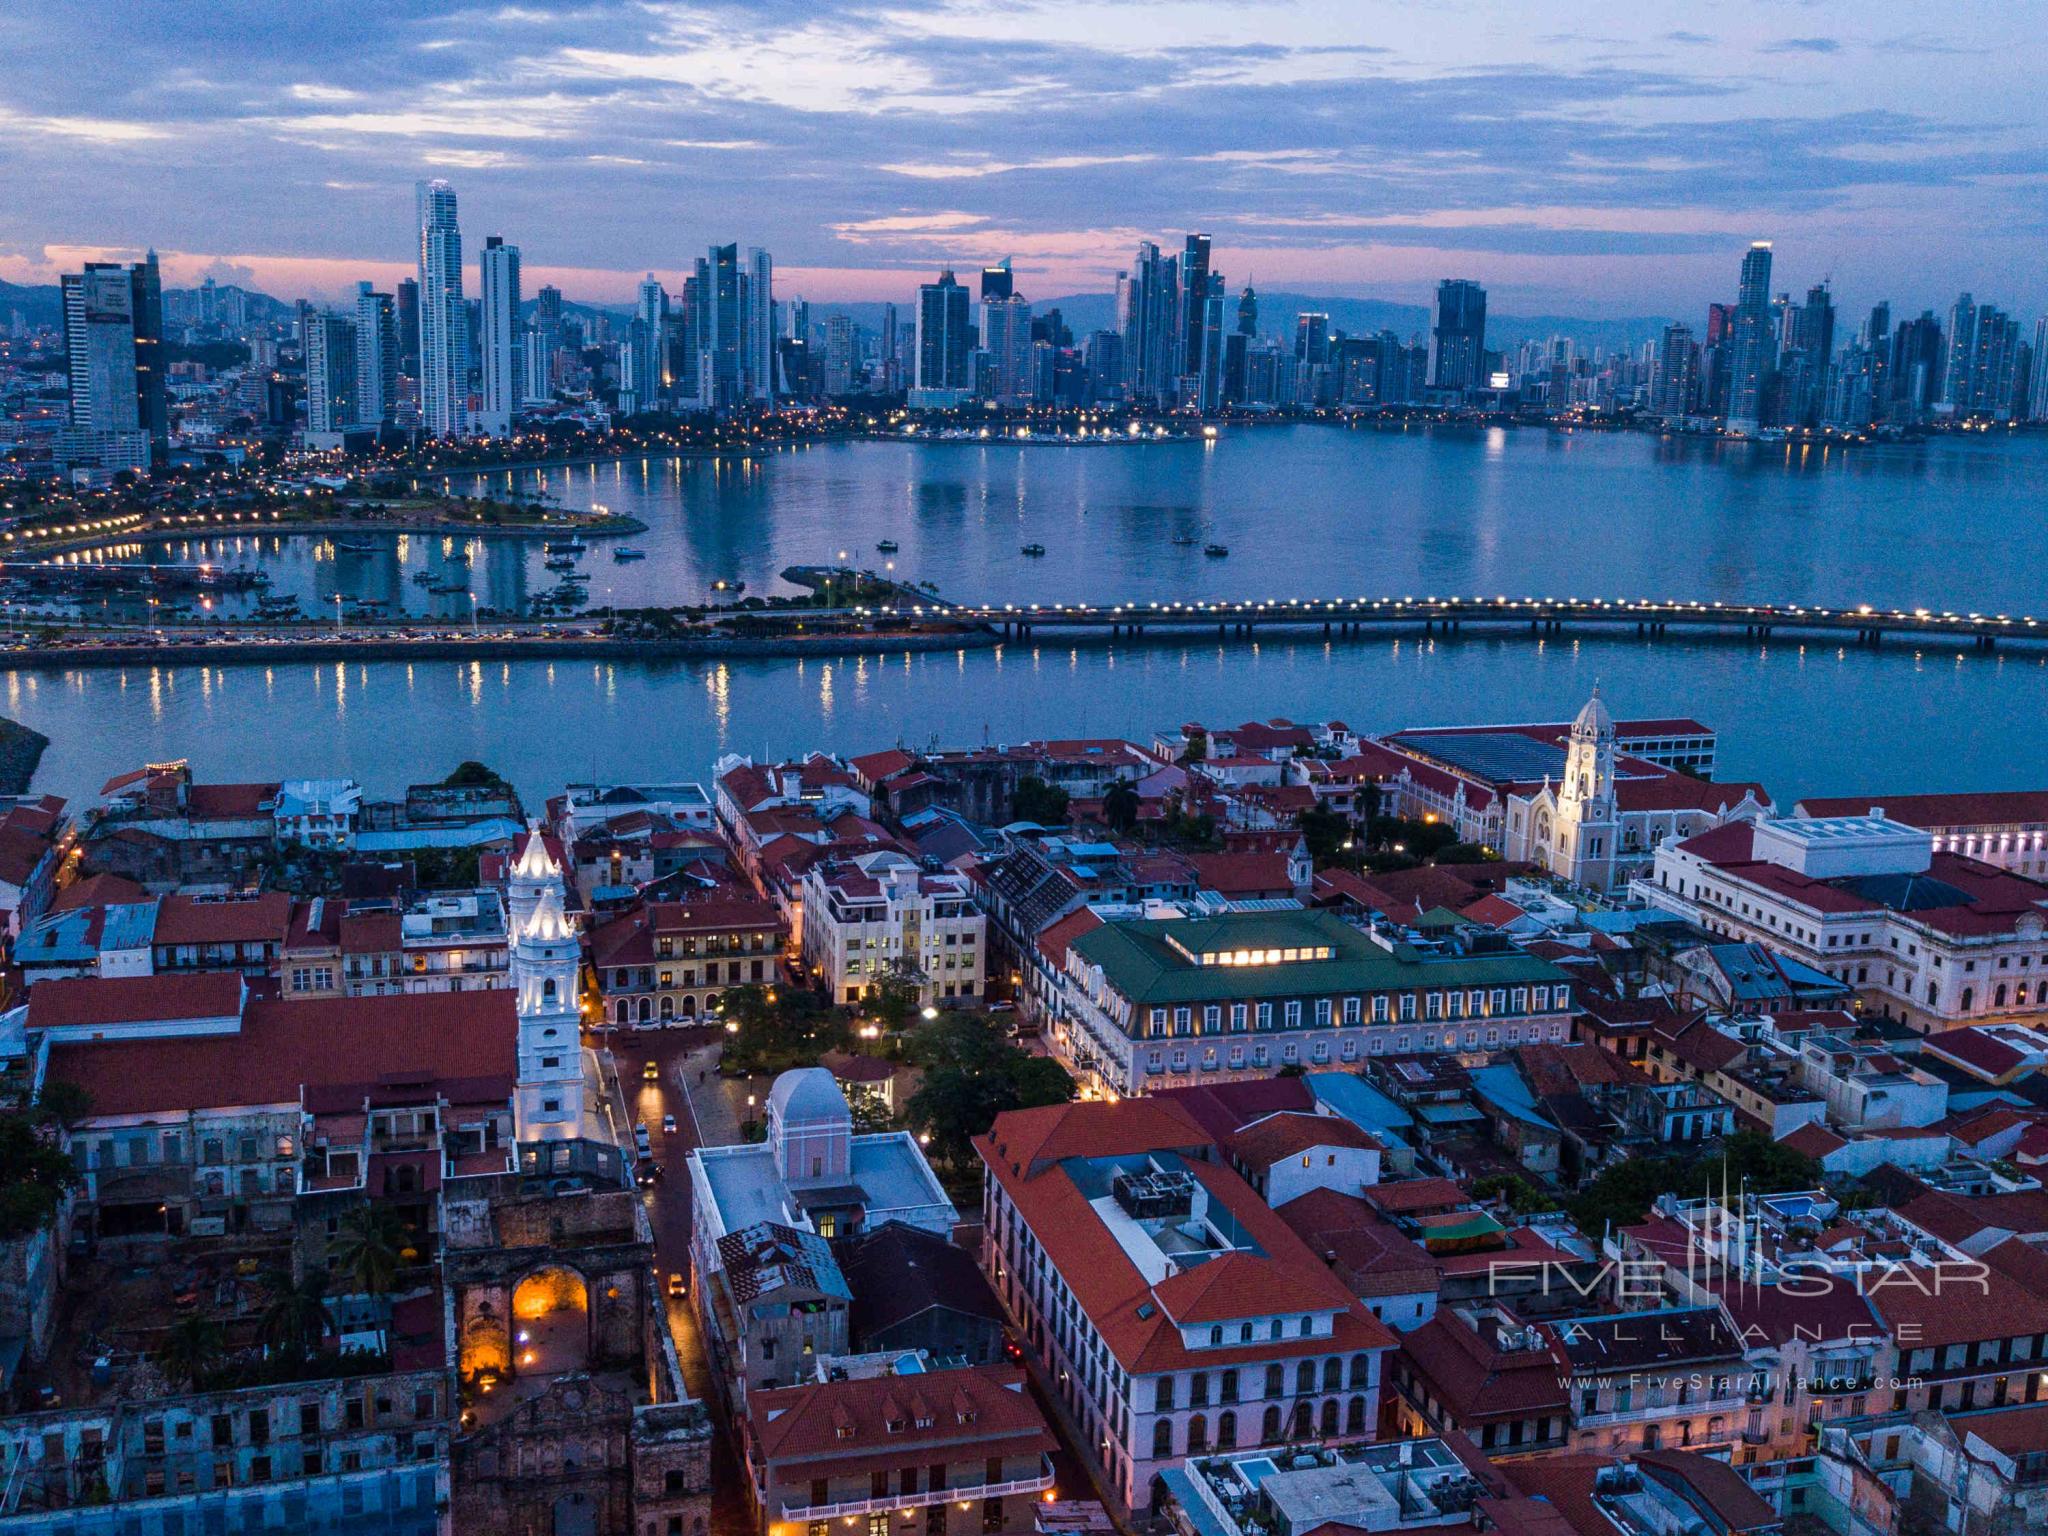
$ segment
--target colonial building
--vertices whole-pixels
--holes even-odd
[[[803,880],[801,952],[834,1002],[857,1003],[884,980],[900,979],[914,986],[922,1004],[976,1000],[984,994],[986,918],[974,901],[971,883],[962,874],[929,872],[901,853],[882,852],[814,864]]]
[[[1928,1033],[1962,1024],[2035,1021],[2048,1016],[2048,885],[1954,852],[1935,852],[1930,832],[1885,819],[1865,816],[1737,822],[1659,849],[1654,868],[1635,887],[1644,899],[1727,938],[1763,944],[1853,987],[1858,1005]]]
[[[1226,912],[1206,919],[1108,921],[1070,939],[1051,1035],[1053,1050],[1089,1091],[1127,1095],[1198,1082],[1268,1076],[1277,1068],[1363,1061],[1372,1056],[1497,1048],[1567,1038],[1572,991],[1565,972],[1475,928],[1438,940],[1383,924],[1362,932],[1329,912]]]
[[[1158,1475],[1189,1457],[1243,1446],[1374,1437],[1382,1360],[1395,1338],[1219,1155],[1208,1134],[1176,1101],[1071,1104],[1004,1113],[975,1144],[985,1166],[983,1263],[1019,1334],[1076,1427],[1074,1441],[1101,1489],[1124,1512],[1157,1505]]]
[[[1923,830],[1931,836],[1933,852],[1956,854],[2034,878],[2048,878],[2048,791],[1991,791],[1987,792],[1848,796],[1802,800],[1792,809],[1795,817],[1821,819],[1879,817]]]
[[[720,891],[689,901],[644,901],[592,928],[588,936],[590,964],[604,1015],[615,1027],[664,1025],[695,1020],[709,1014],[722,990],[740,985],[777,986],[784,980],[781,963],[784,931],[779,913],[771,904]]]
[[[1027,1536],[1035,1531],[1039,1504],[1055,1481],[1050,1456],[1056,1442],[1027,1390],[1024,1373],[1014,1367],[991,1365],[818,1381],[761,1392],[738,1423],[749,1492],[762,1536],[801,1536],[856,1523],[863,1536],[893,1536],[912,1527],[923,1536]]]

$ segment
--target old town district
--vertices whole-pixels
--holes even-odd
[[[84,804],[29,794],[0,806],[6,997],[0,1045],[0,1529],[60,1536],[261,1531],[687,1536],[1328,1536],[1419,1531],[1548,1536],[1993,1536],[2048,1524],[2048,792],[1882,794],[1793,801],[1717,775],[1717,733],[1693,718],[1616,719],[1597,691],[1571,720],[1356,733],[1341,722],[1180,723],[1146,740],[1051,740],[761,761],[733,754],[671,783],[573,783],[533,803],[482,762],[380,801],[346,777],[212,783],[185,761],[137,764]]]

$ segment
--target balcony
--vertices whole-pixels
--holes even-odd
[[[996,1483],[984,1483],[820,1504],[783,1504],[782,1518],[794,1521],[812,1521],[926,1507],[954,1500],[965,1501],[1003,1497],[1016,1494],[1037,1494],[1055,1485],[1050,1459],[1041,1455],[1039,1475]]]
[[[1642,1424],[1670,1419],[1719,1414],[1732,1419],[1745,1415],[1750,1405],[1747,1397],[1737,1392],[1684,1401],[1637,1403],[1626,1409],[1573,1414],[1574,1428],[1585,1429],[1614,1425]]]

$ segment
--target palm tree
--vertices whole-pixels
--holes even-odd
[[[1103,814],[1105,822],[1116,831],[1127,834],[1136,823],[1140,810],[1140,796],[1134,785],[1125,780],[1119,780],[1108,789],[1103,798]]]
[[[349,1276],[358,1290],[379,1295],[392,1289],[400,1263],[400,1233],[395,1216],[385,1207],[363,1206],[349,1212],[342,1220],[340,1232],[330,1243],[330,1256]]]
[[[287,1272],[272,1276],[272,1299],[261,1320],[261,1336],[270,1349],[293,1360],[304,1360],[323,1340],[329,1322],[326,1307],[327,1277],[316,1270],[295,1283]]]
[[[195,1314],[181,1318],[169,1330],[159,1351],[159,1361],[172,1381],[182,1382],[189,1391],[198,1391],[200,1381],[219,1354],[222,1342],[221,1330],[211,1319]]]

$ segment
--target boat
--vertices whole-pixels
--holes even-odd
[[[412,579],[415,584],[425,587],[432,587],[438,579],[435,573],[429,570],[422,570],[414,573]]]
[[[579,556],[587,552],[588,546],[586,542],[576,537],[565,539],[544,541],[543,549],[547,555],[562,555]]]
[[[335,550],[353,553],[375,553],[379,546],[374,542],[366,540],[336,538],[332,540]]]
[[[1044,545],[1037,543],[1031,543],[1021,547],[1021,554],[1030,557],[1041,557],[1046,553]]]
[[[886,554],[893,554],[899,551],[900,546],[897,541],[889,539],[879,541],[876,545],[877,551]]]
[[[1228,546],[1216,543],[1210,543],[1204,547],[1204,555],[1211,558],[1222,558],[1228,556],[1229,550]]]
[[[544,560],[544,567],[549,570],[564,572],[575,569],[576,563],[573,558],[566,556],[550,556]]]
[[[614,561],[622,563],[632,561],[642,560],[646,558],[646,551],[635,547],[620,545],[613,549],[612,554]]]
[[[746,582],[738,579],[730,580],[721,579],[713,583],[713,591],[737,594],[745,592]]]
[[[1173,545],[1183,547],[1193,547],[1198,541],[1194,535],[1181,535],[1174,537],[1171,541]]]

